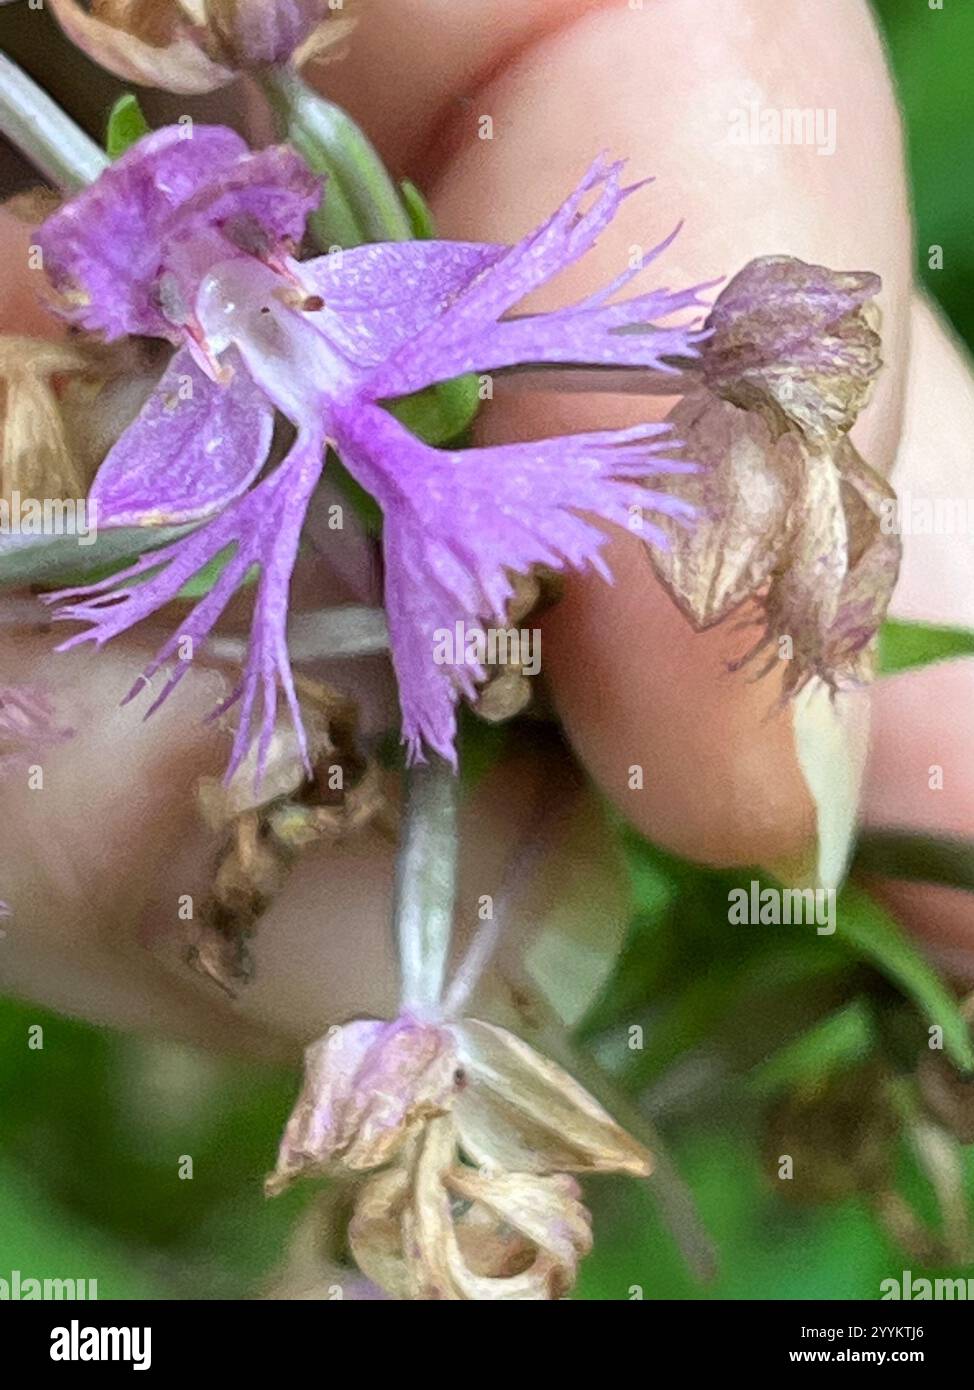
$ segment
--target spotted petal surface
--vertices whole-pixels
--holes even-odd
[[[137,418],[111,449],[92,484],[88,500],[96,506],[99,526],[154,524],[174,525],[198,520],[222,509],[253,482],[265,461],[273,428],[273,409],[240,365],[229,360],[232,377],[227,385],[214,383],[202,371],[186,348],[177,352]]]

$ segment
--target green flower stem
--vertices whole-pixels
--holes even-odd
[[[358,243],[413,239],[412,225],[398,190],[373,146],[356,123],[339,107],[310,89],[294,70],[279,67],[263,78],[266,94],[292,142],[317,171],[331,176],[325,199],[325,217],[329,230],[345,228],[346,237],[356,231]],[[357,242],[336,237],[337,244],[352,245]]]
[[[42,175],[66,193],[73,194],[94,181],[108,165],[108,158],[96,143],[21,69],[7,57],[0,53],[0,132],[27,157]]]
[[[406,794],[401,841],[397,859],[393,926],[400,962],[402,1011],[424,1016],[438,1016],[451,944],[455,903],[458,850],[457,827],[457,777],[443,760],[436,758],[432,763],[415,766],[406,773]]]

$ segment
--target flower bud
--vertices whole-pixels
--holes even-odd
[[[347,35],[350,24],[342,19],[339,0],[93,0],[87,9],[77,0],[49,0],[65,35],[92,59],[124,80],[181,94],[203,94],[227,84],[243,69],[293,62],[298,65],[322,53]]]
[[[241,69],[289,62],[315,32],[341,5],[329,4],[329,0],[206,0],[206,17],[211,31],[228,66]]]

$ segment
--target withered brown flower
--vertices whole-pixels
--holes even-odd
[[[334,1030],[307,1051],[304,1087],[282,1141],[277,1167],[266,1186],[272,1196],[301,1176],[371,1173],[358,1192],[349,1232],[351,1247],[362,1271],[396,1297],[415,1299],[546,1299],[560,1296],[573,1285],[579,1260],[591,1247],[590,1222],[572,1173],[622,1172],[645,1178],[652,1170],[652,1158],[568,1073],[506,1030],[477,1020],[435,1024],[403,1016],[391,1023],[361,1020]]]
[[[763,635],[738,666],[765,651],[769,657],[763,672],[785,660],[784,694],[794,694],[816,675],[834,690],[860,685],[871,676],[875,637],[896,584],[901,552],[900,538],[880,525],[885,506],[896,494],[863,460],[848,437],[881,366],[878,313],[871,301],[881,286],[875,274],[834,272],[786,256],[752,261],[723,291],[709,316],[695,383],[668,416],[688,458],[702,465],[700,473],[662,478],[660,486],[700,507],[700,522],[689,529],[664,519],[671,549],[653,551],[653,564],[675,601],[699,630],[720,622],[748,599],[760,600]]]
[[[93,60],[125,80],[179,94],[198,94],[211,91],[233,80],[240,70],[289,61],[299,64],[321,55],[346,37],[351,22],[325,0],[92,0],[87,8],[78,0],[50,0],[51,6],[66,35]]]
[[[258,787],[255,777],[257,753],[255,748],[230,780],[203,777],[198,784],[198,804],[206,824],[220,839],[211,886],[198,915],[186,924],[186,960],[231,996],[254,975],[249,943],[263,914],[304,850],[324,839],[338,841],[390,816],[380,765],[360,752],[355,704],[328,685],[302,676],[297,679],[311,760],[310,776],[292,725],[281,715],[267,750],[265,773]]]

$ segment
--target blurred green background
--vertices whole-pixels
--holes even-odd
[[[963,1053],[962,1026],[929,970],[892,923],[861,891],[851,890],[843,905],[843,938],[802,943],[774,927],[727,933],[727,891],[735,880],[682,865],[629,838],[635,918],[616,979],[590,1015],[581,1040],[650,1108],[714,1243],[719,1273],[705,1286],[692,1276],[660,1211],[659,1190],[619,1180],[588,1184],[596,1219],[597,1247],[582,1269],[578,1298],[878,1298],[880,1281],[905,1269],[966,1272],[963,1206],[974,1198],[968,1112],[974,1101],[944,1063],[945,1085],[957,1102],[931,1111],[929,1080],[918,1067],[929,1019],[954,1018],[954,1055]],[[16,1268],[26,1275],[97,1278],[101,1297],[242,1297],[261,1292],[280,1269],[293,1225],[309,1192],[265,1202],[260,1188],[297,1086],[296,1074],[92,1028],[17,1002],[0,1000],[0,1279]],[[877,0],[907,116],[918,229],[918,271],[968,341],[974,341],[974,183],[969,179],[970,76],[974,59],[974,5],[951,0],[938,12],[921,0]],[[646,1026],[646,1048],[630,1053],[619,1040],[633,1019]],[[792,1153],[800,1177],[790,1183],[775,1180],[777,1157]],[[25,1046],[28,1027],[43,1024],[44,1050]],[[944,247],[944,269],[928,270],[928,246]],[[193,1180],[177,1175],[181,1155],[193,1156]]]

